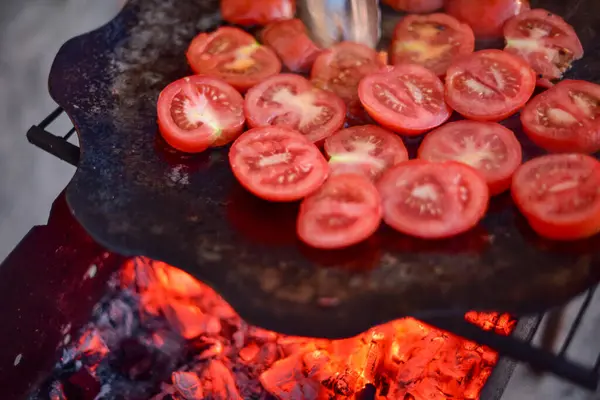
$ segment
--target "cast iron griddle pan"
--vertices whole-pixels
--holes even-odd
[[[401,235],[384,226],[370,241],[344,251],[326,252],[303,247],[294,234],[296,205],[268,204],[247,194],[232,176],[227,160],[227,149],[210,150],[198,155],[185,155],[168,148],[157,132],[155,104],[159,91],[170,82],[191,73],[183,56],[190,40],[197,32],[213,30],[221,23],[216,0],[131,0],[114,20],[98,30],[66,42],[57,56],[50,75],[50,94],[66,110],[77,129],[82,150],[80,166],[67,189],[67,200],[76,218],[95,239],[109,249],[126,255],[143,255],[175,265],[214,287],[248,322],[287,334],[326,337],[343,337],[356,334],[376,324],[409,315],[424,318],[455,316],[472,309],[525,313],[545,310],[564,302],[600,280],[600,239],[564,244],[545,241],[534,235],[512,205],[509,194],[493,200],[489,214],[471,233],[445,241],[421,241]],[[532,2],[564,17],[577,29],[585,49],[585,58],[575,64],[568,77],[600,82],[600,2],[596,0],[571,1],[549,0]],[[384,31],[388,34],[400,15],[385,9]],[[527,159],[540,152],[523,137],[524,149]],[[518,118],[514,117],[504,123],[521,134]]]

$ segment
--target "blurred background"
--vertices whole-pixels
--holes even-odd
[[[53,59],[61,45],[71,37],[96,28],[113,18],[123,4],[123,0],[0,0],[0,261],[4,259],[33,225],[46,223],[52,202],[72,177],[74,168],[27,143],[25,133],[30,126],[39,122],[56,107],[47,91],[47,78]],[[66,118],[52,125],[51,130],[56,133],[65,133],[69,128],[69,122]]]

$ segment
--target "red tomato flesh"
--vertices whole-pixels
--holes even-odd
[[[317,147],[296,131],[275,127],[251,129],[240,136],[233,144],[229,153],[229,159],[232,170],[236,178],[248,191],[265,200],[286,202],[298,200],[312,193],[320,187],[327,178],[329,171],[327,162]]]
[[[495,37],[501,37],[503,33],[503,27],[506,21],[516,15],[530,9],[529,0],[446,0],[445,6],[446,12],[461,21],[470,25],[476,36],[488,38]]]
[[[326,139],[324,147],[329,159],[331,174],[358,173],[366,176],[375,182],[389,168],[401,162],[408,160],[408,152],[403,142],[398,136],[391,132],[374,125],[366,125],[362,126],[356,126],[341,130]]]
[[[565,80],[533,98],[527,105],[521,114],[521,121],[525,132],[535,144],[551,152],[573,152],[592,153],[600,150],[600,85],[585,81]]]
[[[181,79],[170,84],[160,93],[157,105],[158,122],[160,131],[164,139],[173,147],[181,151],[191,153],[200,152],[211,146],[218,146],[226,144],[237,137],[242,131],[245,120],[243,110],[243,98],[234,88],[221,80],[205,76],[192,76]]]
[[[380,124],[396,132],[412,135],[423,133],[444,123],[450,116],[451,110],[444,101],[444,87],[442,82],[434,73],[423,67],[415,64],[405,64],[387,68],[371,74],[361,80],[358,93],[361,102],[371,117]]]
[[[266,25],[271,22],[281,20],[285,20],[293,18],[295,13],[295,0],[220,0],[221,15],[224,20],[233,24],[246,26],[259,25]]]
[[[448,69],[446,79],[446,102],[455,110],[467,118],[476,120],[497,122],[510,116],[522,107],[529,99],[535,90],[536,80],[535,73],[525,61],[518,57],[500,50],[491,50],[479,51],[461,59]]]
[[[449,123],[429,133],[425,138],[419,148],[418,155],[420,159],[434,162],[455,161],[467,164],[479,171],[485,178],[489,187],[490,195],[496,195],[509,189],[513,173],[522,162],[522,150],[519,142],[512,131],[497,123],[470,121],[465,120]]]
[[[353,125],[371,123],[370,119],[364,110],[358,98],[357,91],[359,82],[365,75],[375,72],[385,65],[380,55],[372,49],[362,44],[351,42],[341,42],[322,52],[314,62],[311,72],[311,80],[315,86],[334,93],[343,99],[347,106],[347,118],[349,123]]]
[[[297,130],[312,142],[319,143],[334,132],[343,127],[346,110],[344,102],[334,94],[314,87],[308,80],[298,75],[290,74],[281,74],[270,78],[250,89],[245,97],[244,109],[248,123],[251,127],[260,127],[274,125]]]
[[[309,71],[315,60],[322,50],[309,38],[304,25],[299,19],[290,19],[292,20],[280,21],[270,24],[263,30],[262,35],[263,42],[274,50],[284,64],[290,71],[304,73]]]
[[[383,4],[384,3],[398,11],[404,11],[410,13],[429,13],[437,10],[443,7],[444,3],[444,0],[383,0]]]
[[[405,17],[396,25],[390,49],[391,59],[391,64],[415,63],[424,66],[440,76],[444,76],[449,65],[458,58],[473,52],[475,47],[475,39],[471,28],[467,25],[446,14],[438,13],[427,15],[410,15]]]
[[[260,45],[251,35],[237,28],[229,27],[222,27],[211,33],[202,33],[195,37],[191,43],[186,54],[188,62],[196,74],[213,76],[222,79],[242,92],[271,76],[278,74],[281,69],[281,64],[275,53],[269,47]]]
[[[364,176],[353,174],[331,176],[318,191],[304,199],[301,205],[299,216],[297,222],[297,234],[302,241],[312,247],[323,249],[332,249],[346,247],[359,243],[371,236],[380,226],[382,213],[380,196],[375,186]]]
[[[434,163],[421,160],[411,160],[397,165],[384,174],[377,185],[382,199],[384,221],[393,228],[405,234],[426,239],[434,239],[454,236],[467,231],[477,225],[486,212],[489,201],[488,187],[482,175],[468,165],[451,161],[440,163]]]
[[[538,74],[540,79],[560,79],[564,73],[569,69],[574,61],[582,58],[584,53],[583,48],[573,27],[564,21],[561,17],[542,9],[535,9],[523,13],[509,20],[504,27],[504,33],[506,41],[505,51],[515,54],[525,59]]]
[[[514,173],[512,187],[512,196],[516,204],[528,221],[531,227],[541,236],[556,240],[574,240],[590,237],[600,232],[600,163],[593,157],[580,154],[559,154],[539,157],[525,163]]]

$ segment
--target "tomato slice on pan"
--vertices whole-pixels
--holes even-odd
[[[298,200],[310,194],[319,188],[327,178],[329,171],[327,162],[316,146],[309,141],[301,134],[291,130],[275,127],[254,128],[241,135],[233,144],[229,153],[229,159],[232,170],[238,181],[249,191],[258,197],[272,201],[293,201]]]
[[[279,20],[285,20],[293,18],[295,11],[295,0],[220,0],[220,5],[222,18],[226,21],[233,24],[248,26],[257,25],[266,25],[271,22]]]
[[[300,239],[307,244],[315,248],[332,249],[346,247],[359,243],[371,236],[380,226],[382,213],[379,194],[376,188],[370,180],[360,175],[352,174],[331,176],[318,191],[303,200],[297,222],[297,232]]]
[[[160,131],[165,140],[173,147],[184,152],[193,153],[202,151],[211,146],[218,146],[226,144],[237,137],[242,131],[245,120],[243,112],[243,98],[233,87],[218,79],[205,76],[192,76],[181,79],[170,84],[160,93],[157,105],[158,122]]]
[[[482,50],[463,58],[454,64],[448,69],[446,79],[446,101],[455,110],[467,118],[484,121],[499,121],[513,114],[527,102],[535,90],[536,80],[535,73],[525,61],[518,57],[500,50]]]
[[[375,72],[385,65],[380,55],[372,49],[364,45],[352,42],[341,42],[322,52],[314,62],[311,72],[311,79],[314,85],[322,89],[330,91],[342,98],[347,105],[349,124],[363,124],[371,122],[359,101],[357,93],[358,84],[365,75]]]
[[[444,76],[451,63],[461,56],[472,53],[475,47],[475,39],[471,28],[467,25],[446,14],[438,13],[427,15],[410,15],[403,18],[396,26],[394,32],[390,49],[391,64],[415,63],[424,66],[440,76]]]
[[[571,66],[574,61],[583,57],[583,48],[573,27],[564,21],[561,17],[542,9],[535,9],[523,13],[509,20],[504,27],[504,33],[506,41],[505,51],[515,54],[525,59],[542,79],[559,79]]]
[[[275,53],[269,47],[260,45],[251,35],[237,28],[229,27],[222,27],[211,33],[202,33],[195,37],[191,43],[186,54],[188,62],[195,73],[217,77],[227,82],[240,91],[244,91],[267,78],[280,72],[281,64]]]
[[[314,87],[308,80],[298,75],[290,74],[281,74],[270,78],[249,90],[245,99],[244,108],[248,124],[252,127],[260,127],[272,125],[290,128],[300,132],[313,142],[318,143],[343,126],[346,110],[344,102],[334,94]]]
[[[444,0],[383,0],[383,4],[384,3],[396,10],[403,11],[410,13],[429,13],[439,9],[443,7]]]
[[[371,117],[380,124],[394,131],[412,135],[423,133],[444,123],[450,116],[451,110],[444,101],[444,87],[441,81],[434,73],[423,67],[415,64],[405,64],[392,67],[387,67],[383,70],[369,75],[360,81],[358,94],[361,102]]]
[[[521,120],[524,130],[531,140],[539,146],[551,152],[575,152],[592,153],[600,150],[600,85],[585,81],[565,80],[560,82],[552,88],[534,97],[527,105],[521,114]]]
[[[446,0],[445,5],[446,12],[461,21],[470,25],[477,37],[498,37],[502,36],[504,24],[512,17],[530,9],[529,0]]]
[[[324,147],[329,159],[331,174],[355,173],[362,174],[375,181],[389,168],[401,162],[408,160],[408,152],[402,140],[394,133],[374,125],[365,125],[363,126],[356,126],[341,130],[326,139]]]
[[[397,165],[384,174],[377,186],[382,197],[383,219],[391,227],[405,234],[426,239],[432,239],[450,237],[464,232],[474,227],[485,214],[489,200],[488,187],[482,175],[474,169],[465,164],[454,162],[433,163],[422,160],[411,160]]]
[[[418,151],[418,158],[434,162],[455,161],[467,164],[476,169],[483,175],[487,182],[491,195],[502,193],[510,187],[512,175],[522,161],[522,150],[519,142],[512,131],[497,123],[470,121],[465,120],[446,124],[427,134]]]
[[[285,21],[280,21],[270,24],[263,30],[262,35],[263,42],[274,50],[287,68],[293,72],[309,72],[315,60],[322,50],[311,40],[302,21],[298,19],[292,19]]]
[[[514,173],[512,187],[512,196],[516,204],[528,221],[530,225],[539,235],[556,240],[572,240],[590,237],[600,232],[600,163],[593,157],[580,154],[562,154],[558,155],[548,155],[536,158],[525,163]]]

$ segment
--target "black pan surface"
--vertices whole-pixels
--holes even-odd
[[[249,322],[288,334],[325,337],[343,337],[356,334],[376,324],[409,315],[428,319],[462,314],[471,309],[525,313],[541,311],[562,303],[600,280],[600,238],[565,245],[542,240],[532,233],[514,208],[508,194],[493,200],[489,214],[474,231],[450,240],[426,242],[409,238],[384,227],[368,242],[344,251],[326,252],[305,248],[294,236],[296,205],[271,205],[250,196],[236,182],[227,163],[227,149],[213,150],[194,156],[179,153],[166,146],[157,133],[155,103],[158,93],[168,83],[189,73],[184,55],[188,42],[198,31],[212,30],[220,24],[217,1],[181,0],[131,0],[114,20],[94,32],[69,40],[59,51],[50,74],[50,93],[69,115],[78,131],[82,152],[80,165],[67,190],[67,200],[76,218],[97,241],[122,255],[144,255],[173,264],[213,286]],[[566,18],[577,29],[587,54],[577,63],[568,77],[600,82],[600,4],[598,0],[565,1],[535,1],[534,6],[543,7]],[[385,11],[384,31],[389,32],[399,15]],[[524,148],[527,159],[540,152],[523,137]],[[504,122],[521,136],[517,117]]]

